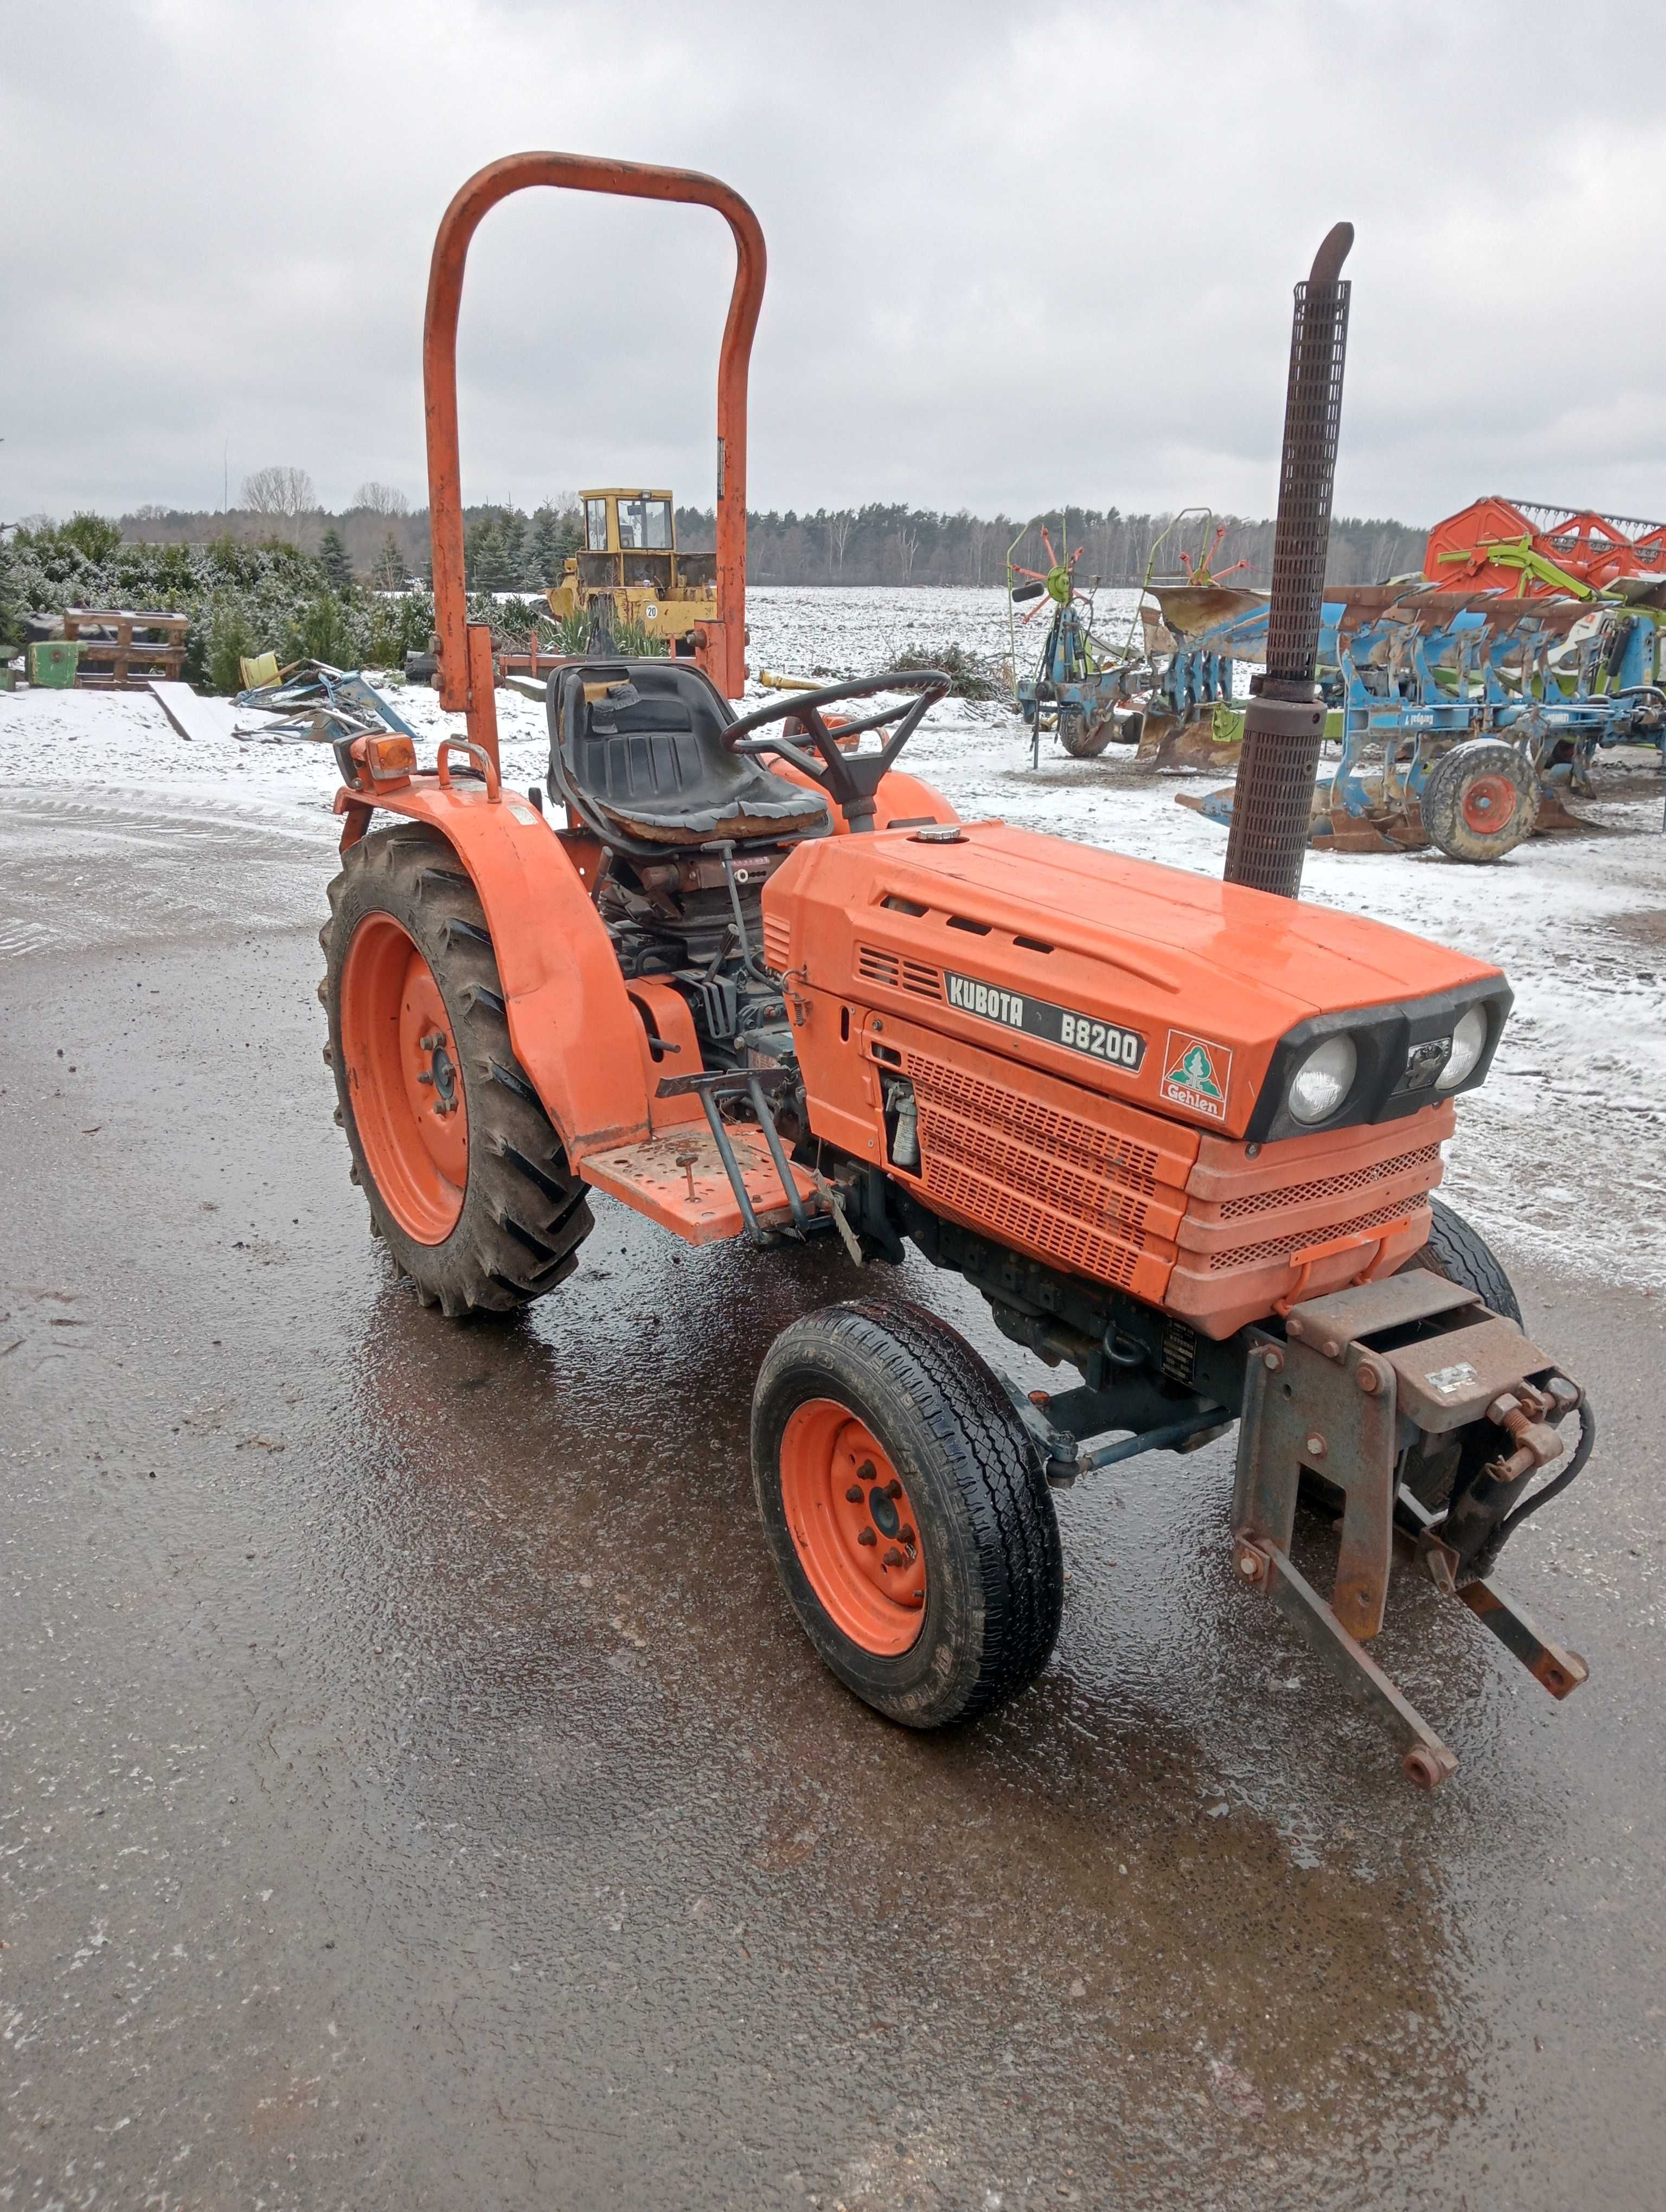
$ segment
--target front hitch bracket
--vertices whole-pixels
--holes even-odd
[[[1423,1788],[1438,1787],[1457,1762],[1363,1648],[1382,1628],[1393,1559],[1408,1557],[1435,1588],[1462,1601],[1554,1696],[1563,1698],[1587,1678],[1583,1659],[1550,1642],[1490,1577],[1465,1574],[1464,1560],[1442,1536],[1442,1516],[1426,1509],[1397,1480],[1403,1452],[1420,1437],[1446,1435],[1495,1414],[1503,1394],[1530,1390],[1529,1377],[1555,1386],[1553,1401],[1572,1410],[1580,1396],[1515,1323],[1487,1311],[1476,1294],[1419,1269],[1292,1306],[1283,1340],[1267,1328],[1249,1330],[1246,1380],[1237,1462],[1232,1522],[1238,1581],[1270,1596],[1335,1680],[1382,1718],[1402,1748],[1406,1773]],[[1289,1559],[1297,1505],[1304,1474],[1319,1477],[1326,1500],[1341,1496],[1337,1569],[1328,1603]]]

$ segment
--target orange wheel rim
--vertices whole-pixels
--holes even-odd
[[[468,1173],[467,1111],[453,1028],[433,972],[406,930],[389,915],[373,913],[359,923],[348,950],[340,995],[341,1046],[360,1144],[379,1194],[402,1231],[420,1244],[438,1245],[452,1233],[461,1212]]]
[[[895,1656],[909,1650],[921,1632],[926,1592],[926,1571],[915,1515],[891,1461],[866,1424],[830,1399],[815,1399],[797,1407],[787,1424],[780,1449],[781,1482],[787,1521],[802,1570],[824,1609],[848,1640],[875,1656]]]
[[[1520,796],[1512,781],[1500,773],[1477,775],[1464,787],[1460,807],[1466,827],[1478,835],[1496,834],[1504,830],[1516,813]]]

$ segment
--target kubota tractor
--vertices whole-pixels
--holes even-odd
[[[755,1385],[751,1443],[759,1516],[790,1602],[831,1670],[880,1712],[918,1728],[964,1720],[1031,1681],[1060,1625],[1063,1570],[1050,1490],[1143,1452],[1183,1455],[1237,1424],[1234,1574],[1274,1601],[1335,1677],[1386,1720],[1416,1781],[1435,1786],[1456,1762],[1371,1659],[1396,1553],[1473,1610],[1559,1698],[1585,1676],[1490,1579],[1505,1539],[1582,1466],[1595,1435],[1580,1390],[1523,1332],[1510,1285],[1479,1237],[1432,1198],[1458,1096],[1485,1080],[1511,999],[1498,969],[1393,929],[1296,900],[1321,725],[1312,667],[1340,408],[1349,231],[1339,225],[1298,294],[1266,673],[1250,702],[1225,884],[984,820],[969,822],[897,762],[947,678],[913,671],[794,695],[738,716],[745,676],[745,386],[765,256],[752,211],[710,178],[555,154],[526,154],[482,170],[452,203],[435,242],[424,337],[440,694],[467,726],[420,770],[409,738],[367,733],[341,742],[342,869],[331,888],[325,997],[339,1111],[376,1234],[422,1299],[453,1316],[513,1311],[573,1273],[599,1188],[690,1244],[745,1237],[760,1253],[832,1235],[859,1268],[853,1300],[803,1316],[775,1340]],[[548,786],[521,794],[501,785],[488,631],[465,623],[454,346],[465,258],[476,224],[508,192],[537,184],[710,205],[729,222],[739,259],[718,380],[718,615],[695,633],[697,659],[585,660],[551,678]],[[1048,1396],[1010,1384],[938,1317],[884,1287],[907,1245],[974,1285],[1006,1337],[1077,1378]],[[1338,1567],[1328,1601],[1291,1563],[1298,1497],[1337,1521]]]

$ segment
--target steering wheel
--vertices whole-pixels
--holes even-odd
[[[833,799],[853,832],[873,830],[877,786],[917,728],[926,712],[950,692],[952,678],[939,671],[891,671],[808,692],[792,694],[763,707],[729,726],[723,734],[724,745],[743,757],[773,753],[791,763]],[[831,730],[822,718],[822,708],[898,690],[919,692],[910,704],[892,706]],[[879,750],[868,754],[843,752],[841,742],[893,723],[899,725]],[[771,723],[788,719],[802,720],[817,750],[813,754],[782,734],[753,735]]]

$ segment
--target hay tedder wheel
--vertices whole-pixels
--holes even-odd
[[[925,1310],[899,1302],[860,1302],[823,1310],[796,1321],[771,1345],[757,1382],[751,1417],[754,1480],[763,1526],[789,1599],[822,1659],[855,1695],[898,1723],[924,1729],[970,1718],[1028,1685],[1043,1668],[1056,1637],[1062,1606],[1062,1562],[1052,1500],[1018,1419],[995,1377],[960,1337]]]
[[[1490,862],[1510,852],[1532,833],[1537,812],[1536,779],[1531,764],[1518,748],[1498,738],[1477,738],[1458,744],[1433,764],[1420,794],[1422,824],[1434,844],[1451,858],[1471,862]]]
[[[575,1250],[592,1225],[584,1186],[569,1168],[560,1139],[514,1056],[491,942],[478,898],[448,843],[427,829],[400,827],[377,831],[350,848],[329,890],[331,918],[319,934],[327,964],[323,987],[341,1120],[377,1233],[423,1300],[454,1317],[475,1310],[506,1312],[554,1288],[575,1267]]]
[[[1057,725],[1059,739],[1067,752],[1075,758],[1093,758],[1103,753],[1113,735],[1113,723],[1109,716],[1098,722],[1090,722],[1085,711],[1079,706],[1066,703],[1060,707]]]

